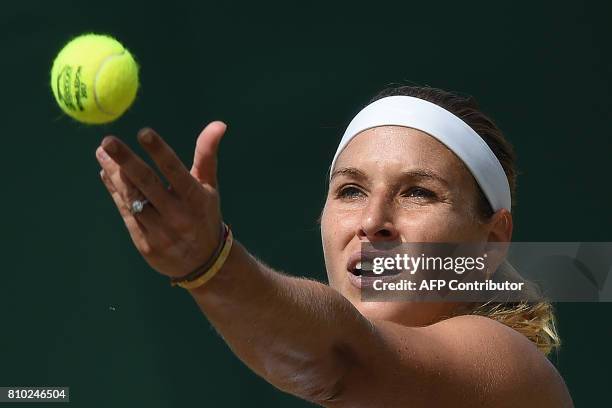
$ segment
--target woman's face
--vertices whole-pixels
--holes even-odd
[[[478,191],[474,178],[460,159],[440,142],[422,131],[398,126],[382,126],[364,131],[352,139],[337,159],[321,220],[321,229],[324,255],[330,286],[339,291],[367,317],[385,319],[408,325],[429,324],[456,308],[459,304],[414,302],[362,302],[359,288],[350,281],[346,263],[352,254],[360,251],[362,242],[487,242],[492,229],[492,223],[480,222],[475,210]]]

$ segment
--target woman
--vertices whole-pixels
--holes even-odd
[[[572,402],[562,378],[545,356],[558,342],[549,304],[463,304],[447,302],[361,302],[360,279],[354,271],[361,243],[398,242],[510,242],[512,233],[511,199],[515,183],[512,150],[492,121],[479,111],[474,101],[435,88],[401,87],[385,90],[349,124],[332,164],[327,199],[321,215],[321,232],[329,285],[279,273],[251,255],[239,242],[235,242],[222,220],[216,177],[216,153],[227,126],[220,122],[210,122],[197,139],[192,170],[187,170],[163,139],[151,129],[142,129],[137,138],[171,185],[166,188],[155,172],[117,138],[108,135],[95,152],[103,169],[101,175],[124,220],[133,241],[151,267],[187,289],[206,316],[240,359],[278,389],[327,407],[518,407],[572,407]],[[457,139],[459,133],[467,135],[469,142]]]

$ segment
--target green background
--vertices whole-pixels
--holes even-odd
[[[2,278],[0,282],[0,386],[70,385],[72,407],[310,406],[277,390],[249,371],[230,351],[196,307],[191,297],[149,268],[134,247],[114,205],[99,178],[94,152],[104,135],[115,134],[142,154],[134,136],[142,126],[153,126],[190,166],[196,134],[211,120],[222,119],[230,126],[220,149],[219,177],[224,215],[242,244],[269,264],[293,274],[326,279],[317,220],[324,200],[326,171],[346,123],[378,91],[391,83],[425,84],[474,95],[515,145],[520,172],[514,241],[612,241],[610,174],[611,16],[610,6],[596,3],[435,2],[259,3],[217,2],[18,2],[5,2],[0,16],[3,88],[2,109]],[[141,87],[137,101],[124,117],[111,125],[91,127],[77,123],[62,114],[51,96],[48,73],[55,54],[72,36],[91,31],[113,34],[133,52],[141,66]],[[600,406],[608,402],[612,304],[557,304],[563,347],[554,361],[567,383],[577,406]]]

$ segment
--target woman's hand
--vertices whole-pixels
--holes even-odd
[[[220,141],[226,130],[226,124],[218,121],[209,124],[200,134],[196,143],[193,165],[189,172],[172,149],[151,129],[142,129],[138,135],[138,141],[151,157],[170,185],[166,187],[157,173],[117,137],[106,136],[96,151],[96,156],[103,169],[100,174],[122,217],[136,247],[151,267],[164,275],[171,277],[180,277],[190,273],[209,259],[219,244],[221,225],[220,201],[217,186],[217,152]],[[140,213],[132,214],[130,210],[133,200],[149,200]]]

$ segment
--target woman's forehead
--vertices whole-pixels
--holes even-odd
[[[387,173],[395,171],[400,172],[416,168],[426,168],[434,170],[450,178],[453,173],[464,167],[459,158],[439,141],[426,133],[416,129],[399,126],[382,126],[363,131],[352,139],[340,154],[335,165],[336,170],[342,167],[355,167],[366,173],[379,170]]]

